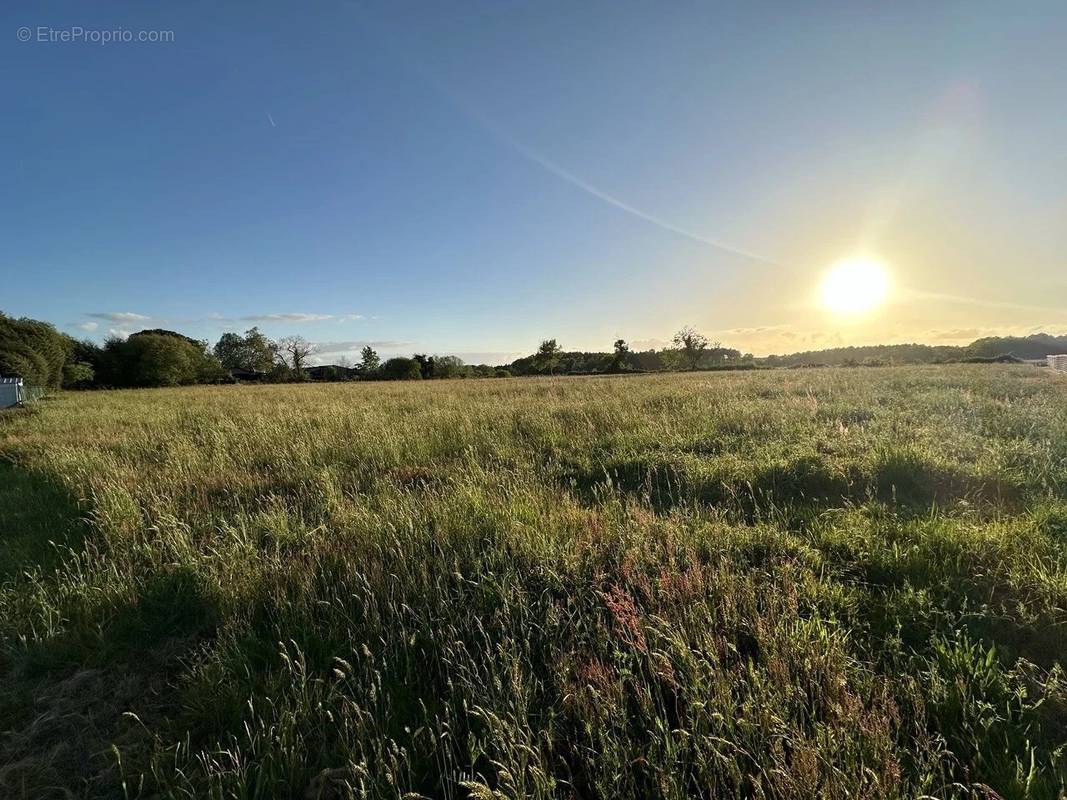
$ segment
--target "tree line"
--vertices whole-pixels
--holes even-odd
[[[49,323],[27,318],[14,318],[0,313],[0,376],[22,377],[28,384],[51,388],[120,388],[172,386],[249,381],[274,382],[368,380],[399,380],[502,377],[512,374],[505,369],[486,365],[468,365],[456,356],[419,354],[382,360],[372,346],[363,347],[358,364],[343,358],[333,365],[312,365],[316,345],[297,335],[273,340],[255,327],[243,333],[225,332],[213,346],[175,331],[157,328],[138,331],[125,338],[111,337],[101,345],[89,340],[79,340],[59,331]]]
[[[965,347],[912,344],[835,348],[759,358],[712,341],[689,325],[681,329],[666,348],[634,351],[624,339],[616,339],[608,352],[565,351],[555,338],[542,340],[536,352],[503,366],[469,365],[456,356],[419,354],[382,360],[370,345],[364,347],[356,364],[343,357],[331,365],[311,364],[317,347],[299,335],[272,340],[255,327],[242,333],[225,332],[214,345],[165,329],[145,329],[123,338],[111,337],[102,344],[76,339],[39,320],[11,317],[0,312],[0,376],[20,376],[29,384],[52,388],[104,388],[151,387],[250,381],[273,382],[375,380],[417,380],[549,375],[610,374],[687,370],[743,369],[809,366],[875,366],[893,364],[1001,360],[1007,358],[1041,358],[1046,354],[1067,352],[1067,336],[996,337],[980,339]]]

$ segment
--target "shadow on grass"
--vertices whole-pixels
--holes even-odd
[[[0,461],[0,581],[19,591],[32,583],[55,608],[56,619],[63,619],[60,631],[49,634],[22,629],[17,614],[29,612],[16,604],[5,630],[9,635],[0,650],[0,718],[8,735],[0,737],[0,798],[37,798],[122,795],[110,743],[128,744],[143,737],[143,730],[122,715],[133,709],[145,723],[172,711],[178,698],[171,682],[182,659],[215,631],[219,616],[215,598],[191,569],[171,565],[154,574],[109,576],[127,585],[108,590],[115,600],[91,601],[87,592],[69,596],[62,589],[64,565],[73,559],[69,551],[81,552],[92,530],[75,501],[60,485],[44,476]]]
[[[46,571],[54,569],[62,558],[61,547],[79,549],[85,537],[86,525],[75,500],[58,484],[41,475],[22,470],[9,463],[0,462],[0,582],[10,579],[21,573],[39,570]]]
[[[749,476],[724,476],[700,464],[656,454],[587,467],[574,466],[561,472],[562,479],[584,503],[597,503],[604,492],[616,491],[641,499],[658,513],[691,506],[718,507],[748,524],[770,512],[807,510],[813,512],[876,500],[889,504],[902,514],[927,513],[932,506],[947,506],[963,500],[979,507],[1014,508],[1024,499],[1027,488],[996,476],[976,475],[960,467],[935,462],[915,453],[903,451],[883,454],[868,464],[836,465],[821,456],[807,455],[765,466]]]
[[[106,604],[72,618],[65,633],[30,642],[6,654],[0,666],[0,716],[14,733],[0,744],[0,795],[4,797],[122,797],[119,774],[110,748],[113,743],[122,748],[124,762],[137,762],[151,749],[145,730],[162,729],[179,708],[180,694],[174,684],[184,659],[217,630],[218,608],[195,574],[181,567],[149,577],[134,590],[132,599]]]

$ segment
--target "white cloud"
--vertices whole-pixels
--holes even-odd
[[[151,319],[151,317],[133,312],[93,312],[85,314],[87,316],[108,321],[114,323],[124,323],[144,321]]]
[[[92,320],[80,323],[74,324],[73,327],[79,330],[90,333],[96,331],[100,324]]]
[[[132,331],[124,328],[110,328],[108,331],[108,338],[117,338],[125,340],[132,334]]]

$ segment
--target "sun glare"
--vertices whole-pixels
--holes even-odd
[[[824,307],[835,312],[847,314],[859,314],[870,310],[882,304],[888,292],[889,282],[888,274],[884,266],[875,260],[867,258],[850,258],[837,263],[826,273],[821,286],[821,300]]]

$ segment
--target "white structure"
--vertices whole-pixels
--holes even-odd
[[[0,377],[0,408],[5,408],[17,405],[23,402],[24,399],[23,378],[10,378]]]
[[[1048,355],[1046,358],[1048,366],[1054,370],[1058,371],[1067,372],[1067,354],[1063,354],[1059,355]]]

